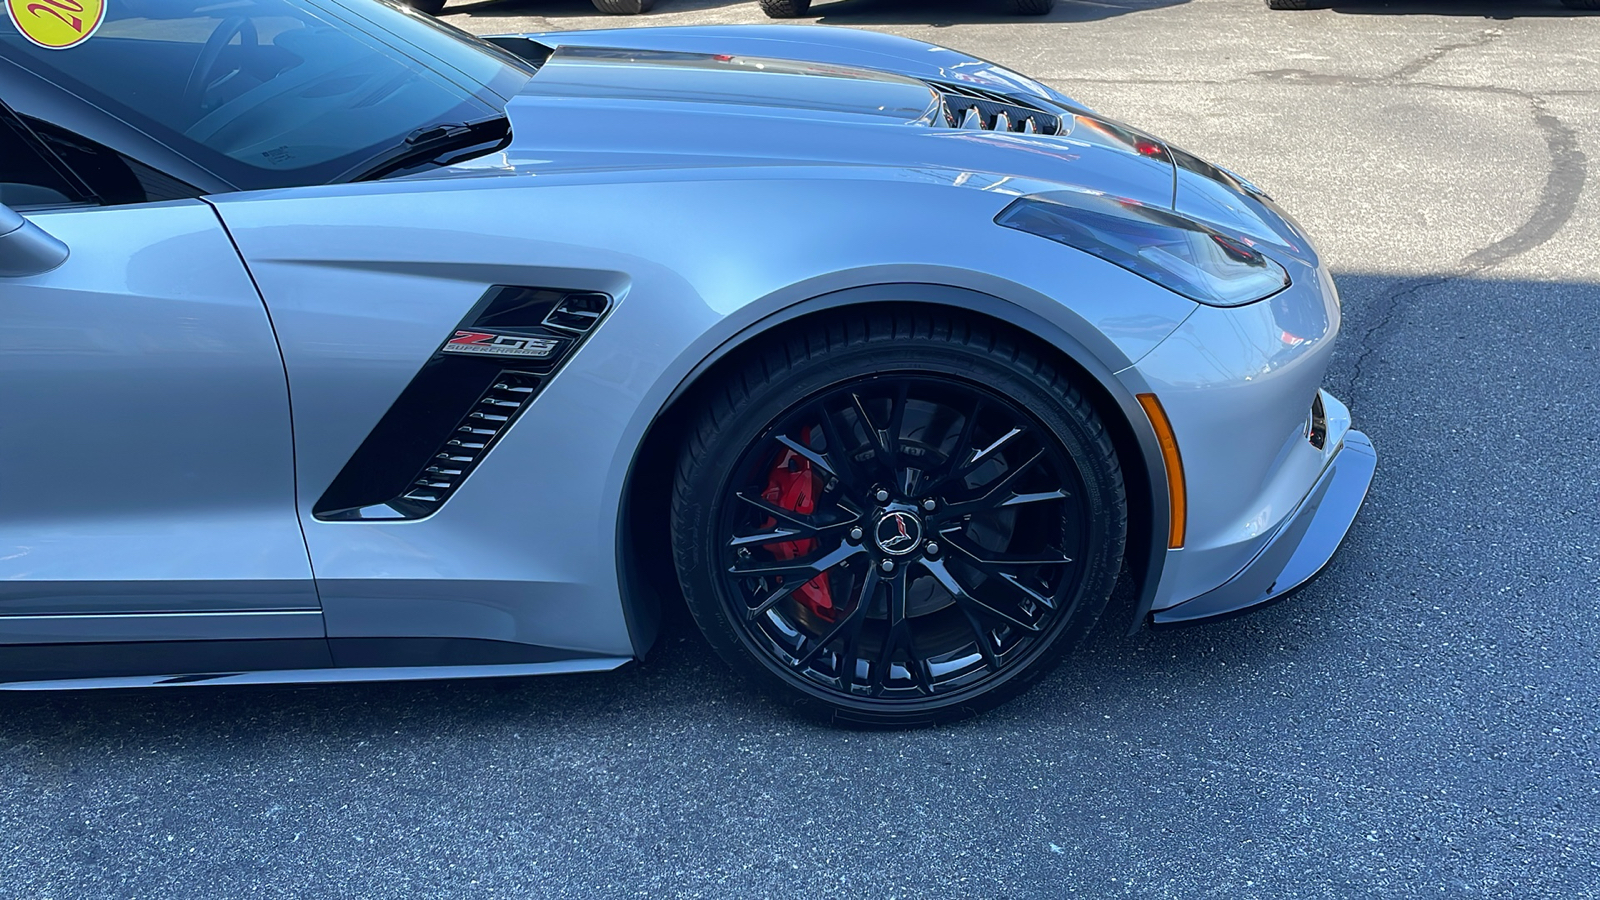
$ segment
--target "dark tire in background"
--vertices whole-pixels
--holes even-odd
[[[1008,0],[1008,5],[1012,14],[1034,16],[1047,14],[1054,9],[1056,0]]]
[[[678,462],[671,515],[674,562],[691,612],[715,650],[740,674],[803,714],[843,725],[901,727],[953,721],[990,708],[1025,690],[1083,641],[1107,604],[1125,549],[1127,503],[1119,464],[1102,421],[1046,345],[947,313],[874,312],[804,323],[742,351],[711,377]]]
[[[640,14],[650,11],[654,4],[655,0],[593,0],[593,4],[596,9],[607,14],[628,15]]]
[[[446,5],[446,0],[405,0],[406,4],[415,10],[436,16],[440,14]]]
[[[767,16],[774,18],[794,18],[805,15],[810,8],[811,0],[760,0],[760,6]]]

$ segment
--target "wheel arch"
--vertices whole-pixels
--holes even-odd
[[[1124,474],[1130,517],[1123,575],[1132,580],[1130,596],[1114,597],[1104,617],[1128,619],[1130,629],[1138,628],[1150,608],[1167,554],[1159,536],[1167,533],[1169,511],[1166,475],[1157,438],[1128,381],[1132,363],[1091,347],[1110,343],[1085,322],[1079,333],[1002,298],[970,289],[928,284],[879,284],[830,292],[775,310],[740,329],[706,356],[681,380],[652,420],[637,447],[623,483],[617,538],[618,577],[623,607],[638,655],[645,656],[656,638],[664,604],[679,598],[667,530],[659,525],[669,520],[671,488],[679,446],[697,408],[696,394],[739,349],[781,327],[809,318],[886,306],[918,306],[952,310],[989,322],[998,329],[1026,335],[1047,344],[1058,363],[1070,369],[1109,431]]]

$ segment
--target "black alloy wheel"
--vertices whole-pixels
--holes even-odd
[[[681,458],[673,508],[675,558],[691,611],[715,648],[737,669],[808,714],[837,722],[882,726],[929,724],[965,717],[1005,701],[1053,667],[1087,632],[1104,608],[1120,565],[1126,529],[1126,502],[1116,457],[1093,409],[1039,348],[942,315],[899,314],[810,326],[781,345],[764,347],[721,380]]]

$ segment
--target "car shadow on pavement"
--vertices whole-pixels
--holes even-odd
[[[1470,17],[1500,20],[1534,17],[1562,17],[1600,15],[1600,11],[1579,10],[1566,7],[1557,0],[1404,0],[1397,2],[1390,0],[1352,0],[1352,2],[1334,2],[1327,7],[1336,13],[1366,15],[1417,15]]]

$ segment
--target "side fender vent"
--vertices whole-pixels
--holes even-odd
[[[607,315],[614,302],[607,294],[497,285],[487,293],[426,362],[313,507],[313,516],[322,521],[414,520],[433,514],[447,502]]]
[[[443,504],[455,489],[466,479],[537,393],[542,381],[541,377],[532,373],[503,371],[459,422],[449,437],[441,444],[405,494],[388,502],[387,506],[409,518],[426,516]]]

